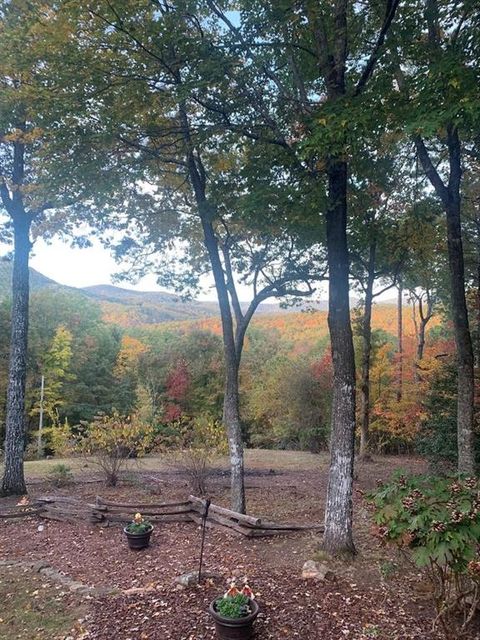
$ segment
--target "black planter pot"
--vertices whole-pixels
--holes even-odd
[[[139,550],[148,547],[150,542],[150,537],[153,530],[153,525],[148,530],[143,533],[132,533],[127,530],[127,527],[124,528],[124,532],[126,535],[128,542],[129,548],[133,550]]]
[[[209,612],[215,622],[217,637],[221,640],[250,640],[254,634],[253,624],[259,612],[259,606],[255,600],[250,600],[249,604],[251,609],[251,613],[241,618],[231,619],[233,618],[226,618],[218,614],[215,608],[215,604],[217,599],[210,603]]]

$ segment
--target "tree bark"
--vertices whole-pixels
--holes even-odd
[[[462,170],[461,165],[461,147],[457,129],[451,123],[447,128],[447,141],[450,171],[448,183],[444,183],[432,161],[423,140],[419,137],[415,138],[418,155],[427,176],[442,203],[446,214],[448,259],[449,263],[452,314],[456,347],[457,363],[457,435],[458,471],[462,473],[474,473],[475,468],[474,449],[474,370],[473,351],[465,292],[464,259],[461,224],[461,202],[460,191]]]
[[[475,357],[474,365],[476,368],[480,368],[480,260],[477,264],[476,275],[476,334]],[[480,253],[480,252],[477,248],[477,252]]]
[[[25,417],[25,396],[28,335],[29,285],[29,257],[31,246],[29,235],[31,219],[26,213],[20,212],[12,216],[14,229],[14,255],[12,283],[11,343],[10,348],[9,375],[7,397],[6,431],[5,442],[5,464],[1,490],[1,495],[22,495],[27,493],[24,475]]]
[[[373,242],[370,247],[367,280],[365,294],[364,313],[362,325],[362,352],[361,371],[360,394],[360,444],[359,457],[364,460],[368,460],[370,456],[369,447],[370,402],[370,372],[371,350],[371,322],[373,299],[373,288],[375,277],[375,259],[376,247]]]
[[[433,307],[434,303],[430,292],[427,288],[426,293],[426,313],[424,309],[422,297],[420,297],[418,301],[419,307],[420,324],[419,324],[417,341],[417,362],[419,362],[423,359],[426,340],[426,328],[433,314]]]
[[[473,427],[474,421],[474,373],[473,350],[470,332],[465,292],[464,267],[464,260],[461,229],[460,196],[459,193],[452,195],[446,208],[448,253],[449,257],[451,290],[451,300],[457,356],[458,385],[457,408],[457,428],[458,472],[463,473],[474,473],[475,468]]]
[[[223,420],[227,435],[230,459],[231,481],[231,509],[240,513],[246,513],[246,503],[244,481],[244,464],[243,441],[239,405],[238,375],[240,363],[240,355],[237,351],[235,341],[235,332],[226,279],[220,256],[220,252],[212,221],[214,216],[214,212],[206,196],[206,177],[204,168],[200,157],[194,148],[191,138],[189,121],[185,104],[181,103],[179,107],[180,120],[186,146],[186,157],[189,177],[194,193],[203,232],[204,242],[210,261],[220,310],[224,351],[225,370]]]
[[[330,447],[331,457],[327,494],[323,548],[331,554],[355,554],[355,549],[352,532],[352,501],[355,422],[355,367],[353,341],[350,318],[349,291],[349,259],[347,241],[347,163],[333,159],[328,169],[329,206],[326,219],[327,243],[329,275],[329,305],[328,322],[330,334],[333,365],[333,391]]]
[[[239,395],[238,380],[240,357],[236,350],[233,321],[223,267],[220,258],[218,244],[211,222],[208,218],[208,213],[204,209],[209,206],[205,203],[200,209],[205,242],[209,256],[215,283],[221,316],[225,364],[225,373],[223,418],[228,437],[231,474],[231,509],[240,513],[246,513],[246,502],[244,482],[244,457],[242,431],[239,406]]]
[[[397,354],[398,358],[397,369],[397,385],[396,396],[397,402],[401,401],[403,393],[403,289],[401,281],[398,286],[397,311],[397,327],[398,341]]]
[[[417,352],[417,362],[419,362],[423,359],[425,344],[425,337],[427,321],[425,319],[421,319],[420,321],[418,337]]]
[[[457,357],[457,437],[458,471],[462,473],[475,473],[474,438],[474,364],[473,351],[465,292],[464,261],[461,222],[461,189],[462,169],[461,144],[457,127],[452,121],[446,126],[449,169],[448,182],[444,182],[432,160],[423,140],[420,136],[415,137],[417,152],[425,173],[442,203],[446,215],[447,229],[447,240],[451,295],[451,302]],[[425,0],[425,15],[428,26],[428,39],[431,49],[432,64],[437,64],[444,52],[441,46],[441,36],[439,8],[437,0]]]

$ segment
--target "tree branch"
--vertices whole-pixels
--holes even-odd
[[[442,200],[442,202],[446,207],[449,197],[448,190],[432,161],[429,153],[421,136],[418,135],[414,137],[414,141],[420,161],[425,172],[436,192],[438,197]]]
[[[355,88],[354,95],[357,96],[363,91],[374,71],[376,65],[380,57],[381,49],[385,41],[388,32],[395,16],[400,0],[387,0],[386,7],[386,12],[381,30],[380,31],[375,45],[360,77]]]

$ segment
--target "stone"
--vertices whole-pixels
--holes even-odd
[[[191,571],[175,578],[176,588],[179,589],[183,589],[197,585],[198,581],[198,571]],[[201,583],[208,580],[212,581],[216,581],[222,577],[219,574],[202,572],[201,577]]]
[[[39,560],[32,565],[32,568],[34,571],[39,573],[44,571],[46,569],[50,568],[50,566],[48,562],[44,560]]]
[[[133,587],[123,591],[123,595],[141,595],[147,593],[151,593],[157,590],[154,586],[149,586],[147,587]]]
[[[89,587],[85,585],[82,583],[74,581],[69,584],[68,587],[71,592],[78,593],[85,593],[85,589],[87,592],[90,591]]]
[[[331,580],[336,576],[326,563],[322,562],[317,562],[313,560],[309,560],[304,563],[302,570],[302,579],[307,579],[318,581],[326,581]]]
[[[198,572],[189,572],[175,578],[175,582],[179,585],[184,588],[193,586],[197,584],[198,578]]]

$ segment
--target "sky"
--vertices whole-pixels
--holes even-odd
[[[119,265],[115,263],[109,252],[97,241],[93,241],[93,246],[85,249],[71,248],[68,244],[57,239],[49,244],[39,238],[35,243],[30,262],[31,267],[48,277],[62,284],[75,287],[83,287],[101,284],[110,284],[112,275],[119,271]],[[160,290],[153,275],[135,284],[123,282],[118,285],[126,288],[133,288],[146,291]]]
[[[166,291],[157,285],[154,273],[147,276],[136,283],[124,281],[112,283],[112,276],[120,270],[119,266],[99,241],[92,240],[93,247],[82,249],[71,247],[57,238],[48,244],[40,238],[35,243],[29,265],[44,275],[61,284],[76,287],[83,287],[104,284],[113,284],[124,288],[145,291]],[[196,297],[200,300],[217,300],[212,280],[206,278],[202,284],[204,291]],[[249,288],[241,285],[238,287],[241,300],[249,300],[251,296]],[[7,253],[12,247],[0,246],[0,255]]]
[[[144,291],[165,291],[165,288],[157,286],[155,274],[148,275],[135,283],[124,281],[112,283],[112,278],[120,269],[119,265],[114,261],[109,252],[99,241],[92,240],[92,247],[82,249],[78,248],[72,248],[69,244],[56,239],[49,243],[37,238],[31,255],[30,266],[44,275],[61,284],[77,288],[103,284],[114,284],[123,288]],[[213,284],[213,279],[209,278],[203,281],[203,291],[197,296],[197,300],[208,301],[217,301],[216,294]],[[239,296],[242,301],[249,301],[251,297],[251,291],[249,287],[238,285]],[[391,289],[379,297],[376,301],[390,301],[396,296],[396,289]],[[10,246],[0,244],[0,256],[11,250]],[[324,300],[328,298],[325,284],[319,297]]]

